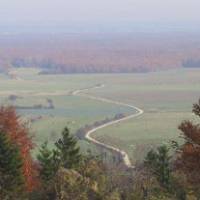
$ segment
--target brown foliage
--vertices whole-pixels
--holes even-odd
[[[185,140],[185,142],[181,147],[180,155],[177,160],[177,167],[183,171],[186,175],[190,183],[195,184],[200,183],[200,172],[199,174],[200,166],[200,124],[194,124],[190,121],[185,121],[180,124],[179,129],[180,130],[181,130]],[[194,104],[193,108],[193,112],[197,115],[199,116],[199,104]]]
[[[179,127],[179,130],[181,130],[187,143],[190,143],[194,145],[196,144],[200,145],[200,126],[199,124],[195,125],[190,121],[185,121],[181,123]]]
[[[36,174],[36,168],[31,156],[31,151],[34,147],[34,145],[32,141],[32,138],[30,137],[28,128],[22,123],[20,123],[20,119],[16,112],[14,107],[0,107],[0,129],[4,132],[8,134],[12,142],[18,146],[20,150],[22,159],[23,161],[23,174],[24,174],[27,191],[32,191],[35,186],[37,185]]]

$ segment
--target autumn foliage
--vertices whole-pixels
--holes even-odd
[[[185,142],[181,147],[181,151],[180,156],[178,160],[177,165],[180,169],[184,171],[188,178],[189,182],[194,183],[192,184],[200,183],[200,175],[199,171],[200,167],[200,124],[194,124],[193,122],[189,121],[185,121],[180,124],[179,129],[181,131],[184,138]],[[193,108],[193,112],[198,116],[200,116],[200,102],[199,100],[198,104],[194,104]]]
[[[23,163],[23,173],[25,180],[27,191],[32,191],[37,184],[36,175],[36,168],[31,156],[31,151],[34,147],[31,136],[29,134],[29,130],[25,124],[25,123],[20,122],[20,118],[17,114],[14,107],[0,107],[0,129],[8,135],[13,143],[14,144],[19,148],[21,157],[22,157]]]
[[[5,71],[12,67],[35,67],[42,68],[43,73],[117,73],[144,72],[177,68],[184,67],[192,67],[199,66],[200,57],[199,52],[199,35],[192,34],[190,35],[181,33],[171,34],[160,33],[148,34],[128,34],[117,33],[113,34],[63,34],[59,34],[53,38],[51,35],[46,34],[26,36],[25,37],[19,36],[0,37],[0,69]],[[8,74],[12,77],[13,77],[13,74]]]

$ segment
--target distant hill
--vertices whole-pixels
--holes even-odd
[[[122,34],[118,33],[114,34],[91,34],[87,33],[77,34],[54,34],[20,35],[0,35],[0,71],[9,69],[11,67],[36,67],[44,69],[40,72],[44,74],[57,73],[118,73],[141,72],[145,72],[184,67],[196,67],[200,62],[200,56],[199,52],[200,44],[200,39],[198,34],[192,33],[184,33],[178,32],[174,34],[165,32],[166,33],[136,33]]]

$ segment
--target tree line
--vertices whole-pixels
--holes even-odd
[[[12,67],[34,67],[41,68],[43,74],[56,73],[116,73],[145,72],[178,68],[185,66],[196,66],[199,62],[199,37],[179,34],[174,41],[174,36],[166,35],[159,35],[154,34],[147,35],[143,34],[137,35],[108,35],[103,37],[100,35],[71,35],[69,36],[63,35],[53,38],[49,35],[26,37],[21,40],[20,36],[0,37],[0,43],[2,44],[0,48],[0,71],[5,70],[5,71]]]

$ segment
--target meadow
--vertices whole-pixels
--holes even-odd
[[[0,104],[5,105],[26,106],[26,109],[17,109],[18,113],[28,120],[30,128],[35,136],[34,139],[38,146],[47,139],[52,144],[60,135],[61,130],[67,125],[70,129],[72,134],[75,134],[78,129],[88,124],[93,124],[94,122],[113,117],[117,114],[122,113],[127,115],[133,112],[130,108],[83,97],[72,95],[72,91],[79,89],[90,88],[100,84],[104,84],[105,88],[93,89],[83,92],[90,95],[128,103],[144,110],[144,114],[138,117],[97,131],[93,136],[99,140],[120,148],[126,151],[134,163],[143,159],[146,152],[152,147],[175,139],[179,139],[178,125],[182,120],[194,118],[191,112],[192,104],[196,102],[200,95],[200,70],[196,69],[186,69],[172,70],[160,72],[124,74],[87,74],[65,75],[38,75],[39,69],[31,69],[19,68],[11,71],[8,75],[0,74]],[[83,150],[90,149],[96,153],[98,149],[93,145],[83,140],[78,142]],[[32,107],[37,105],[46,106],[49,98],[53,103],[54,109],[35,109]]]

